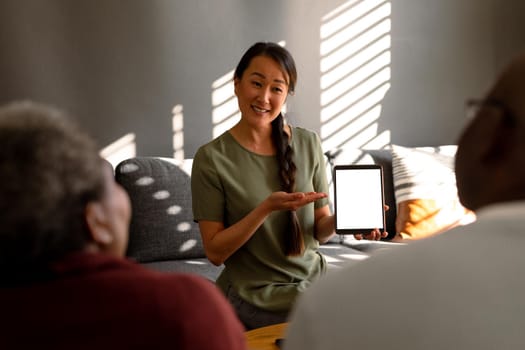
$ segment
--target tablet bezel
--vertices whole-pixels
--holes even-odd
[[[354,165],[335,165],[333,170],[334,202],[334,218],[335,232],[340,235],[352,234],[367,234],[377,228],[382,232],[385,231],[386,225],[386,216],[384,202],[385,204],[384,187],[383,170],[382,166],[377,164],[358,165],[352,164]],[[382,227],[370,227],[346,228],[340,228],[338,224],[338,215],[341,215],[337,202],[337,176],[336,172],[340,171],[355,170],[367,170],[365,169],[377,170],[379,171],[380,179],[381,203],[379,203],[382,217]]]

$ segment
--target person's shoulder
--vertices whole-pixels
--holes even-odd
[[[300,137],[313,138],[317,138],[318,136],[316,132],[306,128],[297,126],[290,126],[292,130],[292,134],[298,135]]]
[[[321,147],[321,142],[319,137],[317,133],[311,130],[301,127],[296,127],[290,126],[292,130],[292,142],[297,146],[303,148],[305,147],[310,148],[316,148]]]
[[[143,292],[153,297],[164,300],[162,309],[180,312],[182,310],[194,308],[207,309],[212,314],[220,314],[223,310],[227,309],[229,305],[222,293],[214,283],[202,276],[193,274],[178,272],[163,272],[151,270],[141,266],[137,266],[133,269],[137,272],[134,283],[143,287]]]
[[[294,139],[294,137],[296,141],[303,142],[309,142],[318,143],[320,139],[317,133],[316,132],[303,127],[299,127],[291,126],[290,127],[292,131],[292,139]]]
[[[232,142],[233,142],[233,138],[229,132],[225,131],[224,133],[210,141],[202,145],[198,148],[196,153],[194,157],[196,159],[203,157],[210,157],[213,153],[217,152],[221,152],[225,148]]]
[[[108,307],[114,307],[116,318],[119,311],[125,304],[127,321],[133,324],[134,319],[148,320],[147,326],[144,330],[143,339],[148,339],[153,347],[163,342],[171,342],[178,349],[244,349],[243,329],[228,301],[212,281],[198,275],[176,272],[163,272],[150,269],[132,260],[112,256],[100,253],[88,253],[80,252],[66,257],[62,263],[56,265],[56,269],[66,275],[71,283],[77,286],[87,285],[94,295],[107,295],[106,300],[112,300]],[[213,345],[207,344],[208,338],[202,336],[199,330],[193,330],[196,323],[208,333]],[[79,271],[76,277],[72,275],[73,271]],[[110,299],[117,294],[117,299]]]
[[[238,319],[232,307],[223,294],[213,282],[197,275],[182,273],[165,273],[163,277],[165,291],[162,292],[164,296],[169,296],[168,300],[162,296],[163,304],[162,311],[168,318],[172,315],[186,315],[177,322],[189,325],[198,324],[203,330],[207,330],[205,340],[198,331],[190,336],[193,338],[191,342],[195,348],[222,349],[245,349],[244,328]],[[189,329],[191,327],[182,326]]]

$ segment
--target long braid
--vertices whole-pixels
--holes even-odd
[[[296,166],[292,160],[293,150],[289,143],[289,136],[284,130],[284,119],[281,112],[276,119],[272,122],[272,139],[277,150],[276,154],[279,167],[279,176],[283,190],[290,193],[295,191],[295,184]],[[285,255],[292,256],[302,255],[304,250],[304,240],[301,227],[298,220],[296,211],[289,211],[289,226],[291,234],[285,236]]]

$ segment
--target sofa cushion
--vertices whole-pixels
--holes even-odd
[[[359,250],[353,248],[348,245],[337,243],[332,241],[321,245],[320,244],[319,251],[325,258],[327,265],[328,271],[329,271],[350,265],[353,265],[368,258],[370,255]]]
[[[328,179],[330,187],[330,198],[333,198],[333,184],[332,180],[333,166],[338,165],[361,164],[377,164],[382,166],[383,171],[385,203],[391,208],[386,213],[386,227],[388,234],[387,240],[392,239],[395,235],[395,223],[397,211],[394,193],[394,189],[392,171],[392,155],[389,149],[363,149],[346,147],[332,150],[326,152],[327,161],[331,166],[328,175]]]
[[[420,147],[412,148],[392,145],[393,169],[393,178],[397,205],[396,236],[394,240],[418,239],[427,237],[447,230],[455,226],[471,222],[475,215],[461,205],[458,198],[454,170],[454,158],[457,147],[453,145],[449,145],[437,147]]]
[[[142,263],[143,266],[157,271],[166,272],[173,272],[197,274],[215,282],[219,275],[224,268],[224,265],[216,266],[210,263],[207,258],[196,258],[194,259],[185,259],[169,260],[157,261]]]
[[[170,158],[142,157],[137,157],[122,161],[116,166],[115,173],[116,181],[126,190],[130,198],[132,206],[132,217],[130,225],[130,234],[127,255],[141,263],[145,262],[176,259],[204,258],[205,256],[198,226],[193,220],[192,212],[190,183],[191,159],[180,162]]]

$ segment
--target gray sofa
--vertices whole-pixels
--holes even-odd
[[[192,159],[187,159],[181,162],[169,158],[147,157],[137,157],[121,161],[115,168],[116,181],[122,185],[129,195],[132,205],[132,215],[127,255],[145,266],[162,271],[178,271],[198,274],[215,281],[223,266],[215,266],[208,261],[204,252],[198,226],[192,219],[190,176]],[[387,227],[390,239],[395,232],[395,224],[396,208],[393,188],[391,155],[389,150],[353,150],[337,149],[326,153],[327,173],[331,182],[331,166],[340,163],[374,163],[382,165],[384,170],[385,199],[391,209],[387,213]],[[325,255],[330,269],[357,262],[368,257],[372,250],[388,245],[390,243],[357,241],[351,236],[337,236],[327,243],[320,246],[320,252]]]

